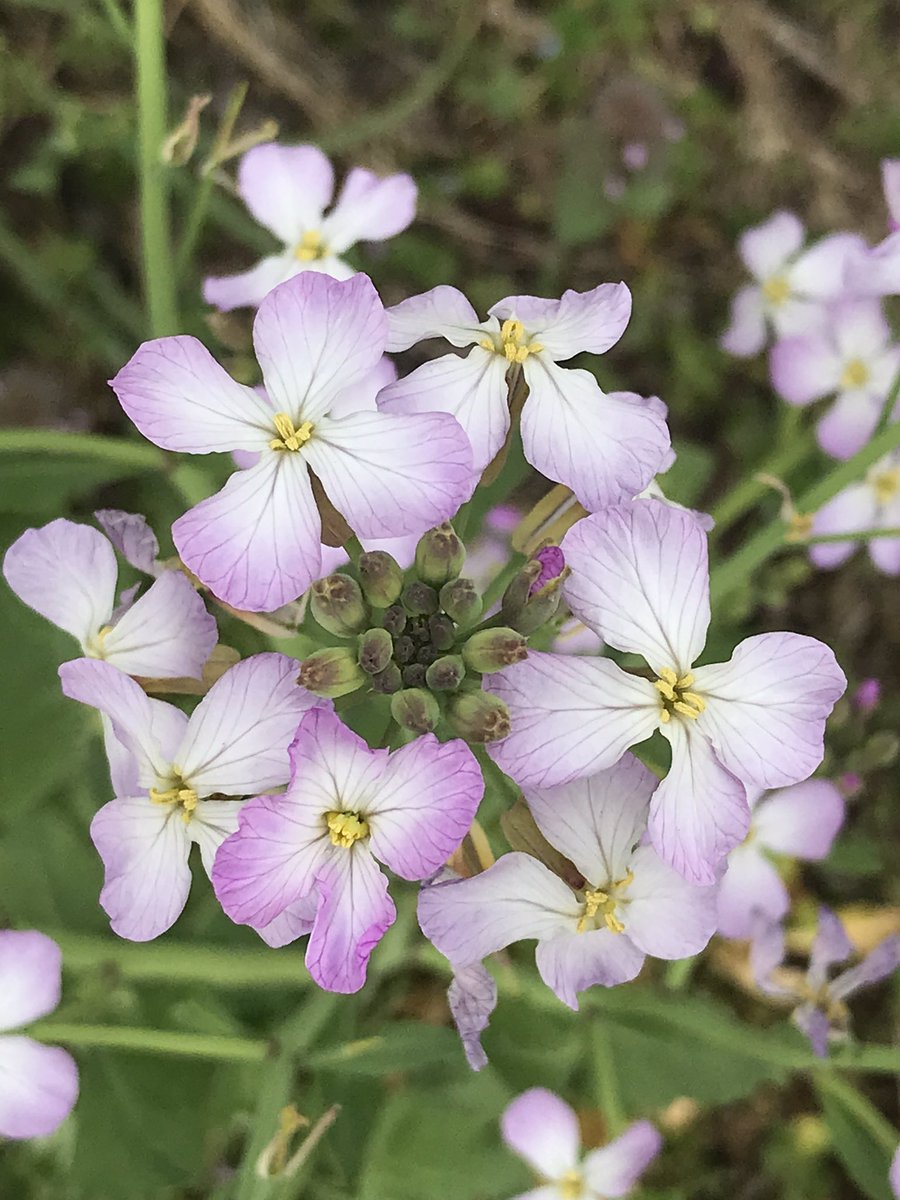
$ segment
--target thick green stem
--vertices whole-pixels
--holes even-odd
[[[74,1049],[106,1049],[132,1051],[237,1062],[262,1062],[270,1055],[270,1047],[267,1041],[234,1037],[121,1026],[85,1025],[48,1021],[39,1023],[26,1030],[29,1036],[44,1042],[63,1044]]]
[[[602,1111],[606,1122],[608,1138],[614,1138],[625,1128],[626,1117],[620,1097],[613,1043],[610,1029],[602,1016],[595,1015],[590,1023],[588,1034],[598,1104]]]
[[[724,497],[710,512],[716,522],[713,537],[718,536],[759,501],[769,491],[769,485],[763,482],[760,476],[767,475],[779,478],[790,473],[810,455],[810,448],[802,430],[802,409],[787,407],[783,412],[776,435],[778,448],[772,456],[760,465],[758,469]]]
[[[803,540],[799,545],[803,546],[840,543],[849,541],[864,542],[872,539],[893,538],[900,538],[900,527],[885,527],[885,528],[845,533],[838,533],[812,536]]]
[[[0,454],[33,453],[55,458],[75,457],[109,461],[134,470],[160,471],[166,467],[167,454],[149,443],[115,437],[33,428],[10,428],[0,430]]]

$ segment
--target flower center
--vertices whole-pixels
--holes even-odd
[[[577,924],[577,932],[584,932],[588,927],[589,922],[594,921],[594,928],[598,928],[597,918],[601,916],[606,928],[611,932],[619,934],[624,932],[625,926],[616,915],[616,907],[621,901],[622,895],[634,880],[633,872],[629,869],[623,878],[608,885],[605,890],[586,890],[584,894],[585,909]],[[580,1195],[580,1191],[573,1194]]]
[[[179,768],[173,765],[165,782],[171,786],[164,788],[150,788],[149,793],[150,800],[156,804],[165,804],[180,808],[182,820],[187,824],[191,819],[199,803],[198,793],[192,787],[187,786]]]
[[[320,260],[326,257],[329,253],[328,248],[325,244],[319,231],[311,230],[304,233],[294,250],[294,258],[301,262],[308,262]]]
[[[478,343],[482,348],[502,355],[511,363],[523,363],[532,354],[543,350],[543,345],[534,341],[526,342],[526,333],[522,323],[514,319],[508,319],[503,322],[499,334],[486,337]]]
[[[877,502],[880,506],[886,506],[900,491],[900,466],[874,472],[870,479],[870,485],[874,491]]]
[[[274,424],[278,437],[269,442],[271,450],[297,452],[312,436],[314,427],[311,422],[305,421],[299,427],[295,427],[292,419],[286,413],[277,413],[274,417]]]
[[[664,667],[654,685],[660,694],[661,711],[660,716],[661,723],[665,724],[670,721],[674,712],[695,721],[706,707],[706,702],[700,695],[689,690],[694,682],[694,677],[690,672],[679,677],[674,670]]]
[[[764,297],[771,305],[776,307],[781,305],[789,298],[791,291],[790,285],[786,277],[782,275],[774,275],[765,281],[762,287]]]
[[[584,1194],[582,1176],[577,1170],[570,1170],[557,1180],[557,1189],[561,1200],[579,1200]]]
[[[102,659],[105,657],[104,648],[104,643],[106,638],[111,631],[113,627],[112,625],[105,625],[91,638],[85,648],[85,653],[88,658]]]
[[[857,357],[847,362],[843,370],[840,380],[841,389],[847,390],[863,387],[869,381],[870,373],[867,364]]]
[[[360,814],[350,811],[330,811],[325,814],[325,818],[331,841],[333,845],[349,849],[356,842],[369,836],[369,824]]]

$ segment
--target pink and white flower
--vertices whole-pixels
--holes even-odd
[[[191,883],[189,859],[192,844],[197,844],[208,876],[218,847],[237,827],[239,801],[209,796],[239,797],[284,785],[289,777],[288,748],[303,712],[323,702],[296,685],[298,662],[281,654],[267,653],[249,657],[225,672],[188,717],[173,705],[150,699],[135,682],[105,663],[82,658],[62,665],[60,673],[64,694],[100,710],[111,722],[121,750],[112,765],[116,798],[102,807],[91,824],[91,836],[106,869],[100,900],[117,935],[135,941],[150,941],[171,927],[185,906]]]
[[[32,609],[77,639],[84,655],[103,660],[127,674],[153,678],[198,677],[217,640],[217,625],[192,585],[181,572],[168,572],[157,579],[143,596],[132,602],[130,595],[117,607],[117,563],[112,545],[98,530],[60,518],[42,527],[25,531],[6,551],[2,572],[13,591]]]
[[[730,325],[720,340],[721,347],[733,356],[746,357],[755,355],[765,347],[768,325],[781,337],[816,330],[824,321],[823,306],[845,292],[844,273],[848,258],[866,247],[863,239],[856,234],[840,233],[823,238],[804,251],[805,230],[800,220],[791,212],[779,211],[761,225],[746,230],[738,241],[738,253],[755,282],[740,289],[733,298]]]
[[[212,876],[216,894],[231,919],[255,927],[272,945],[284,944],[310,932],[305,963],[316,982],[330,991],[355,992],[364,985],[369,956],[397,915],[380,862],[405,880],[421,880],[435,873],[460,844],[470,826],[483,793],[483,778],[472,753],[460,740],[440,744],[432,734],[420,738],[396,751],[372,750],[330,711],[310,711],[300,725],[290,749],[292,774],[285,794],[255,797],[242,809],[237,832],[220,847]]]
[[[656,502],[611,507],[580,521],[565,536],[562,547],[572,572],[563,589],[571,611],[615,649],[644,657],[656,677],[652,680],[628,673],[607,658],[581,658],[531,652],[526,660],[491,676],[489,688],[508,704],[512,733],[488,748],[496,763],[523,787],[551,786],[582,778],[614,765],[626,750],[660,730],[671,746],[672,767],[655,792],[649,820],[649,837],[663,860],[694,883],[714,883],[725,855],[746,837],[750,817],[745,788],[778,788],[805,780],[822,760],[824,722],[847,683],[829,648],[813,638],[789,633],[769,633],[745,639],[735,650],[729,663],[693,667],[704,646],[710,617],[707,537],[690,514]]]
[[[788,855],[803,861],[819,861],[827,856],[844,820],[845,805],[840,791],[832,782],[822,779],[813,779],[766,794],[754,789],[748,796],[751,812],[751,828],[744,842],[729,853],[727,869],[718,888],[718,932],[728,938],[750,938],[760,914],[772,922],[778,922],[787,914],[790,904],[788,891],[769,855]]]
[[[387,327],[383,307],[369,279],[361,274],[343,282],[308,272],[274,289],[261,305],[254,322],[254,344],[264,375],[265,393],[234,382],[195,338],[179,336],[144,343],[111,383],[124,409],[144,435],[167,450],[197,454],[239,450],[259,452],[257,464],[234,473],[220,492],[195,506],[174,523],[172,534],[181,559],[215,595],[236,608],[268,612],[298,597],[321,572],[321,522],[309,476],[314,473],[331,501],[361,538],[383,538],[420,533],[453,515],[473,484],[470,447],[459,424],[447,413],[392,414],[376,411],[374,400],[361,391],[356,405],[347,401],[348,390],[376,367],[384,353]]]
[[[340,257],[360,241],[381,242],[405,230],[415,217],[417,186],[408,174],[397,174],[382,178],[363,168],[351,169],[333,209],[325,215],[334,194],[334,171],[327,157],[313,145],[288,146],[268,143],[251,148],[240,160],[237,177],[238,192],[255,219],[283,243],[283,250],[260,261],[248,272],[234,276],[207,278],[204,283],[203,298],[223,312],[244,306],[257,306],[274,287],[304,271],[320,272],[341,280],[354,275],[354,269]]]
[[[48,1136],[59,1127],[72,1110],[78,1094],[78,1070],[72,1058],[66,1051],[12,1032],[51,1013],[59,1004],[61,993],[62,956],[56,943],[40,932],[0,930],[0,1097],[0,1138],[23,1139]]]
[[[813,515],[812,536],[861,533],[871,530],[900,529],[900,451],[894,450],[873,465],[862,482],[851,485],[840,492]],[[873,537],[866,541],[868,553],[874,565],[883,573],[892,576],[900,575],[900,537]],[[809,547],[810,558],[817,567],[824,569],[836,568],[853,555],[860,545],[859,539],[816,544]]]
[[[603,1147],[583,1154],[578,1119],[575,1111],[557,1095],[543,1088],[532,1088],[514,1099],[502,1114],[501,1127],[503,1141],[537,1174],[539,1186],[514,1198],[520,1200],[602,1200],[627,1196],[662,1148],[662,1139],[657,1129],[647,1121],[634,1122],[618,1137]]]
[[[855,298],[838,301],[827,309],[827,323],[818,331],[784,338],[775,344],[769,357],[773,386],[791,404],[804,406],[830,395],[837,397],[828,412],[817,424],[817,438],[824,451],[838,459],[847,459],[867,444],[876,429],[893,383],[900,369],[900,347],[893,342],[891,330],[877,298]]]
[[[561,368],[559,363],[583,352],[602,354],[619,340],[631,315],[631,295],[625,284],[603,284],[583,294],[567,290],[559,301],[525,296],[506,297],[491,308],[488,320],[481,322],[466,298],[457,289],[442,285],[390,308],[388,351],[401,351],[424,339],[442,337],[457,348],[472,347],[464,358],[451,353],[423,365],[379,394],[379,408],[390,413],[410,413],[436,409],[452,413],[464,428],[473,448],[475,469],[482,471],[504,445],[510,425],[509,386],[521,372],[529,390],[520,421],[525,457],[542,474],[571,488],[583,506],[591,511],[642,491],[660,468],[670,446],[665,407],[658,399],[644,399],[630,392],[604,393],[588,370]]]
[[[584,779],[553,788],[524,787],[525,798],[543,837],[573,863],[582,880],[572,887],[541,862],[521,851],[505,854],[484,872],[465,879],[445,881],[423,888],[419,900],[419,922],[425,934],[458,971],[481,962],[486,956],[520,940],[537,938],[536,963],[542,979],[564,1003],[577,1010],[577,992],[594,985],[613,986],[635,978],[647,955],[674,960],[698,953],[706,946],[716,927],[715,888],[694,886],[661,861],[652,846],[642,844],[656,778],[634,757],[626,754],[615,766]]]
[[[845,283],[855,294],[869,296],[890,296],[900,294],[900,188],[900,159],[886,159],[881,162],[882,185],[888,213],[888,236],[874,247],[861,246],[848,260],[845,271]]]

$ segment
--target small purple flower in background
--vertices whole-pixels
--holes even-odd
[[[771,350],[770,366],[773,385],[782,397],[791,404],[804,406],[830,395],[837,396],[826,415],[820,419],[816,427],[817,439],[823,450],[837,459],[847,459],[867,444],[879,423],[891,387],[900,367],[900,347],[892,341],[892,332],[877,299],[843,299],[828,308],[827,324],[819,331],[783,338]]]
[[[900,294],[900,199],[900,159],[886,159],[881,162],[882,187],[888,212],[888,236],[875,247],[869,248],[864,245],[849,257],[845,270],[845,283],[855,294],[870,296],[888,296]]]
[[[415,216],[417,188],[409,174],[396,174],[382,179],[364,168],[351,169],[331,213],[324,215],[334,193],[334,171],[327,157],[315,145],[287,146],[269,143],[251,148],[239,162],[237,182],[239,194],[255,219],[285,244],[282,252],[265,258],[248,272],[234,276],[207,278],[204,283],[204,299],[222,311],[259,304],[274,287],[304,271],[316,271],[342,280],[354,275],[354,269],[340,257],[360,240],[382,242],[407,228]]]
[[[0,930],[0,1104],[0,1138],[23,1139],[48,1136],[58,1128],[72,1110],[78,1094],[78,1072],[75,1062],[67,1052],[12,1032],[51,1013],[59,1004],[61,993],[62,957],[57,944],[41,932]]]
[[[900,1200],[900,1146],[898,1146],[891,1163],[889,1175],[889,1182],[895,1197]]]
[[[662,1139],[657,1129],[647,1121],[634,1122],[618,1137],[603,1147],[583,1154],[581,1135],[576,1112],[557,1095],[543,1088],[531,1088],[511,1102],[500,1119],[503,1141],[536,1172],[541,1186],[517,1196],[514,1200],[602,1200],[627,1196],[662,1148]]]
[[[159,558],[160,549],[158,539],[144,516],[115,509],[103,509],[94,511],[94,516],[115,548],[130,565],[140,572],[155,578],[162,574],[166,568]]]
[[[469,748],[460,740],[440,744],[432,734],[424,736],[394,752],[372,749],[333,714],[324,710],[310,712],[301,723],[290,749],[292,771],[290,784],[284,795],[255,797],[242,809],[237,833],[220,847],[212,876],[216,893],[226,912],[235,921],[253,926],[272,944],[281,944],[311,932],[305,961],[312,976],[324,989],[354,993],[364,985],[369,955],[397,915],[380,862],[405,880],[422,880],[434,874],[460,845],[478,808],[484,789],[482,774]]]
[[[647,954],[669,960],[695,955],[706,946],[716,926],[715,888],[693,886],[661,861],[652,846],[641,844],[656,778],[636,759],[628,754],[612,768],[584,780],[549,789],[527,788],[523,792],[539,829],[549,843],[570,859],[581,878],[577,887],[570,886],[537,859],[519,851],[506,854],[485,871],[470,878],[440,882],[422,889],[419,900],[419,922],[425,934],[458,971],[481,962],[486,956],[522,939],[537,938],[536,963],[543,981],[571,1008],[578,1009],[577,993],[593,985],[613,986],[636,977]]]
[[[25,531],[7,550],[2,571],[12,590],[31,608],[77,639],[85,656],[104,660],[127,674],[154,678],[201,677],[202,669],[217,641],[217,625],[186,576],[177,571],[163,573],[140,599],[127,596],[117,609],[116,596],[118,570],[113,546],[98,530],[59,518],[42,527]]]
[[[102,807],[91,822],[91,836],[105,866],[105,883],[99,899],[116,934],[134,941],[149,941],[169,929],[183,910],[191,886],[190,845],[198,844],[204,868],[210,875],[218,845],[237,828],[239,801],[206,798],[215,795],[240,797],[285,784],[289,776],[288,748],[303,712],[323,702],[296,684],[299,663],[281,654],[263,653],[237,663],[218,680],[188,718],[175,706],[150,699],[135,682],[105,663],[81,659],[62,665],[60,672],[64,694],[100,710],[110,720],[121,751],[111,763],[116,798]]]
[[[361,538],[382,538],[421,533],[453,515],[474,484],[469,443],[456,421],[445,412],[402,415],[379,412],[364,387],[349,410],[348,390],[374,370],[384,354],[387,325],[384,310],[370,280],[361,274],[343,282],[309,272],[283,284],[267,295],[254,320],[254,344],[264,375],[265,392],[234,382],[195,338],[180,335],[144,343],[111,383],[126,413],[148,439],[168,450],[198,454],[238,450],[259,452],[255,466],[234,473],[220,492],[196,505],[176,521],[171,533],[184,564],[218,597],[236,608],[269,612],[298,597],[321,573],[321,522],[309,475],[313,471],[329,498]]]
[[[529,390],[520,418],[525,457],[544,476],[569,486],[589,511],[640,492],[657,472],[670,447],[665,406],[656,398],[644,399],[630,392],[604,393],[589,371],[559,367],[558,363],[582,352],[602,354],[619,340],[631,315],[631,295],[626,285],[620,284],[603,284],[583,294],[568,290],[559,301],[525,296],[506,297],[490,309],[490,318],[482,323],[461,291],[442,285],[390,308],[388,351],[402,351],[422,340],[440,337],[459,348],[472,347],[464,358],[451,353],[424,364],[382,392],[378,403],[385,412],[407,413],[438,409],[452,413],[463,426],[472,444],[475,469],[483,470],[503,446],[509,429],[508,373],[521,371]]]
[[[760,913],[773,922],[779,921],[789,910],[790,902],[787,889],[768,854],[784,854],[805,861],[816,861],[826,857],[844,821],[844,801],[838,788],[828,780],[812,779],[784,789],[765,794],[758,792],[747,795],[751,810],[751,826],[746,841],[729,853],[727,869],[718,886],[718,932],[728,938],[751,938]]]
[[[627,749],[660,730],[672,746],[672,766],[654,794],[649,821],[650,839],[664,861],[692,882],[710,884],[717,879],[725,854],[744,839],[750,822],[745,787],[778,788],[805,780],[823,759],[824,722],[847,684],[830,648],[815,639],[790,633],[768,633],[743,640],[727,663],[692,667],[703,648],[710,618],[707,538],[692,515],[665,504],[640,502],[610,508],[579,521],[563,538],[563,550],[572,572],[563,588],[571,612],[615,649],[644,657],[657,678],[653,681],[627,673],[607,658],[582,659],[538,652],[490,677],[489,689],[508,704],[512,733],[489,747],[490,756],[521,786],[549,786],[588,776],[615,763]]]
[[[891,452],[871,467],[863,482],[851,485],[839,493],[814,514],[811,532],[813,536],[860,533],[872,530],[900,528],[900,449]],[[900,574],[900,538],[876,537],[866,541],[869,556],[876,567],[885,574],[893,576]],[[851,557],[861,544],[858,539],[817,544],[809,548],[810,559],[819,568],[832,570]]]
[[[844,275],[845,265],[850,255],[864,247],[863,239],[855,234],[840,233],[825,237],[804,251],[805,230],[800,220],[791,212],[779,211],[761,225],[746,230],[739,239],[738,252],[755,282],[740,289],[733,298],[730,326],[720,339],[721,348],[732,355],[743,357],[755,355],[765,347],[768,325],[781,337],[817,329],[824,322],[823,305],[837,298],[845,292]]]
[[[881,699],[882,689],[880,681],[876,678],[868,678],[861,681],[853,693],[852,702],[855,708],[860,712],[867,715],[877,708]]]
[[[784,932],[780,925],[770,924],[761,917],[751,950],[751,964],[756,981],[762,990],[774,997],[799,1000],[801,1004],[792,1012],[792,1020],[808,1038],[817,1057],[827,1056],[829,1041],[846,1039],[849,1028],[850,1014],[845,1001],[854,993],[892,975],[900,963],[900,935],[891,935],[878,944],[860,963],[829,979],[833,969],[846,961],[853,953],[853,947],[838,917],[824,905],[820,910],[817,932],[813,943],[806,976],[792,981],[789,971],[774,975],[785,958]]]

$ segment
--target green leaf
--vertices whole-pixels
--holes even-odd
[[[836,1076],[820,1075],[816,1080],[816,1088],[835,1151],[849,1175],[870,1200],[892,1200],[892,1191],[888,1179],[891,1159],[897,1145],[898,1134],[876,1108],[849,1083]]]
[[[305,1058],[304,1067],[312,1071],[326,1070],[330,1073],[363,1076],[378,1076],[394,1072],[413,1072],[456,1063],[461,1073],[464,1068],[457,1034],[448,1028],[432,1026],[413,1022],[398,1022],[384,1026],[384,1033],[330,1046],[321,1046]]]

